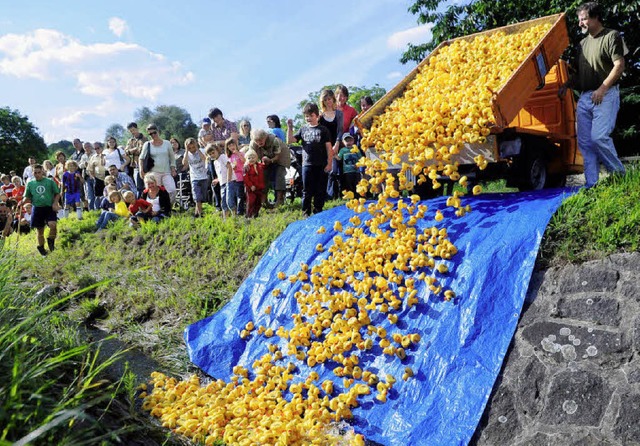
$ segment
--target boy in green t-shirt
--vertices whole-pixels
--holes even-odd
[[[45,241],[44,237],[45,223],[49,228],[49,235],[47,238],[47,243],[50,251],[55,250],[55,240],[57,233],[57,213],[61,208],[59,201],[60,197],[60,191],[58,186],[52,179],[44,177],[44,168],[40,165],[34,165],[33,170],[34,180],[27,183],[25,195],[21,203],[22,205],[26,202],[32,202],[33,208],[31,226],[37,230],[38,252],[44,256],[47,252],[44,246]]]
[[[342,189],[356,193],[356,188],[361,178],[360,172],[357,166],[357,163],[363,156],[362,152],[356,147],[354,148],[354,137],[348,133],[344,133],[342,140],[345,145],[335,156],[335,158],[342,162],[342,170],[343,174],[342,181]]]

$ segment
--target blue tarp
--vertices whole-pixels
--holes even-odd
[[[566,196],[572,193],[567,188],[514,194],[485,194],[464,199],[463,204],[470,204],[474,211],[461,218],[454,217],[452,208],[446,208],[444,197],[426,201],[431,217],[436,209],[441,209],[446,218],[439,223],[427,218],[419,223],[418,228],[447,227],[449,238],[460,251],[449,263],[450,273],[438,281],[456,292],[457,297],[450,303],[429,294],[426,288],[419,290],[422,304],[400,313],[397,328],[392,329],[382,316],[372,322],[403,333],[421,333],[422,339],[404,361],[372,352],[359,355],[365,369],[377,371],[380,376],[390,372],[398,379],[385,405],[374,399],[375,391],[354,412],[353,427],[368,439],[384,445],[467,445],[482,414],[517,324],[542,236],[550,218]],[[315,248],[318,243],[329,244],[334,236],[333,221],[340,220],[345,228],[353,212],[342,206],[290,225],[273,244],[230,302],[214,315],[187,327],[185,337],[191,361],[209,375],[226,380],[232,375],[232,366],[239,364],[250,369],[251,363],[266,353],[268,343],[278,342],[285,352],[285,342],[274,336],[270,340],[254,334],[247,342],[238,335],[248,321],[275,329],[279,326],[292,327],[291,314],[298,311],[293,294],[301,285],[278,280],[276,272],[297,273],[301,262],[312,265],[329,253],[318,253]],[[321,380],[333,379],[337,388],[342,389],[342,382],[325,366],[315,366]],[[415,378],[405,382],[400,378],[407,365],[416,372]],[[284,297],[273,297],[271,291],[276,288],[282,289]],[[300,364],[301,375],[305,376],[309,373],[305,364]],[[327,228],[326,234],[316,234],[320,224]],[[274,309],[270,315],[263,313],[268,304]]]

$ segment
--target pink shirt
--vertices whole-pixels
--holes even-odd
[[[229,159],[231,164],[234,176],[234,181],[243,182],[243,173],[245,160],[240,152],[234,152]]]

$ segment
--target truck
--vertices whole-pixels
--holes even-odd
[[[559,58],[569,44],[565,13],[561,13],[461,37],[443,42],[394,87],[370,108],[356,118],[356,125],[361,129],[370,129],[375,116],[384,113],[387,106],[404,93],[407,86],[416,76],[422,67],[444,47],[460,39],[471,41],[478,36],[502,32],[506,34],[517,33],[535,25],[548,23],[552,26],[498,91],[492,95],[491,106],[493,117],[489,135],[483,143],[465,143],[465,148],[453,160],[459,163],[458,171],[468,177],[471,183],[505,178],[508,186],[526,190],[564,186],[567,175],[583,173],[583,160],[577,146],[575,109],[577,105],[570,89],[562,96],[558,95],[559,88],[568,78],[568,64]],[[472,159],[480,154],[489,162],[486,169],[480,170]],[[376,156],[376,147],[366,148],[369,156]]]

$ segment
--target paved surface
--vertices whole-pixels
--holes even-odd
[[[533,273],[523,313],[502,370],[480,424],[471,445],[557,446],[640,445],[640,252],[625,254],[616,254],[604,260]]]

